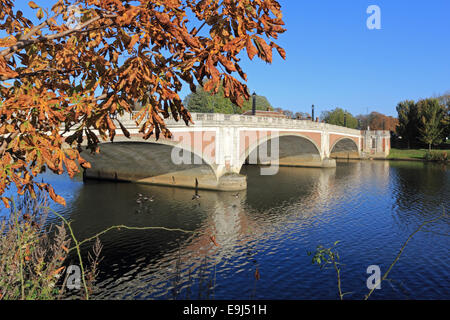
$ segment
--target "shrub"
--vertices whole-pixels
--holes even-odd
[[[9,216],[0,221],[0,300],[51,300],[64,298],[65,280],[64,274],[66,269],[65,262],[69,254],[70,236],[66,230],[66,226],[63,220],[60,225],[45,225],[47,213],[46,206],[46,199],[39,193],[35,199],[26,194],[17,200],[17,205],[13,202]],[[99,256],[101,248],[98,238],[94,248],[94,259],[89,253],[90,270],[84,274],[87,279],[87,289],[91,291],[98,269]]]
[[[45,212],[39,209],[40,205],[44,204],[45,200],[39,197],[35,200],[24,196],[15,208],[11,207],[11,212],[8,218],[3,219],[0,225],[0,299],[52,299],[59,294],[56,284],[64,268],[63,263],[67,255],[70,241],[63,225],[56,227],[53,239],[49,238],[49,231],[42,228]]]
[[[446,151],[427,151],[424,157],[426,161],[448,161],[448,155]]]

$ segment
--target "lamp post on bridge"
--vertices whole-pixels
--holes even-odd
[[[344,111],[344,127],[347,127],[347,120],[346,122],[347,118],[347,113],[348,112]]]
[[[252,95],[252,114],[253,116],[256,115],[256,95],[255,91]]]
[[[315,118],[314,117],[314,111],[315,107],[313,103],[312,107],[312,111],[311,115],[312,115],[311,119],[313,122]]]

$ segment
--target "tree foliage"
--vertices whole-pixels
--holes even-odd
[[[291,119],[295,118],[294,117],[294,112],[288,109],[279,108],[275,108],[274,111],[276,111],[282,114],[288,118]]]
[[[311,117],[308,113],[304,112],[297,112],[294,114],[294,118],[300,120],[304,119],[308,119],[309,116],[309,118]]]
[[[335,108],[334,110],[322,112],[321,118],[327,123],[341,126],[345,126],[349,128],[353,128],[354,129],[358,127],[358,121],[352,114],[347,111],[345,111],[341,108]]]
[[[444,129],[442,123],[444,116],[444,112],[445,110],[441,104],[440,106],[438,99],[425,99],[418,102],[418,108],[420,111],[420,126],[419,128],[420,138],[424,143],[428,144],[429,150],[431,150],[431,146],[442,142]]]
[[[196,92],[193,92],[184,99],[184,104],[190,112],[209,113],[238,114],[239,114],[252,109],[252,98],[243,102],[242,108],[233,103],[229,99],[224,96],[224,90],[221,84],[217,94],[213,94],[204,90],[201,86],[197,86]],[[257,95],[255,99],[256,103],[256,110],[273,110],[271,105],[266,97]]]
[[[35,182],[34,178],[46,168],[61,175],[66,169],[71,177],[78,171],[77,163],[84,167],[90,166],[80,155],[82,140],[87,141],[90,150],[97,153],[100,140],[113,139],[119,127],[127,137],[129,134],[121,124],[113,121],[110,115],[128,113],[137,100],[145,107],[134,117],[145,140],[154,135],[170,138],[171,134],[163,120],[171,115],[177,120],[181,117],[187,125],[192,119],[185,108],[178,94],[185,82],[194,90],[201,80],[206,79],[204,90],[217,93],[220,84],[224,84],[224,96],[240,107],[249,96],[247,86],[240,81],[248,79],[240,65],[239,54],[245,50],[250,60],[256,56],[270,64],[273,48],[285,59],[285,51],[272,41],[284,31],[280,4],[274,0],[168,0],[164,1],[154,0],[55,0],[51,8],[47,9],[30,0],[29,5],[36,13],[36,17],[25,17],[23,12],[16,9],[14,0],[0,0],[0,31],[4,36],[0,41],[0,197],[12,183],[16,185],[19,194],[29,191],[34,197],[36,187],[48,191],[52,199],[64,205],[64,199],[56,195],[49,184]],[[70,136],[63,136],[71,129],[77,130]],[[8,198],[1,197],[7,207]]]
[[[359,115],[356,117],[359,122],[359,129],[367,130],[368,127],[371,130],[386,130],[390,131],[395,132],[398,124],[398,119],[374,111],[367,115]]]
[[[424,99],[417,102],[407,100],[399,103],[397,106],[398,118],[399,122],[397,128],[397,132],[402,138],[408,148],[417,146],[422,142],[427,144],[431,149],[431,145],[437,144],[450,134],[449,127],[450,122],[448,102],[446,106],[442,102],[446,100],[435,98],[428,99]]]
[[[398,121],[397,132],[407,144],[408,148],[412,147],[417,139],[419,123],[418,116],[418,111],[417,106],[415,102],[410,100],[406,100],[399,103],[396,108],[398,115]]]
[[[442,106],[443,104],[444,110],[444,115],[442,120],[443,132],[443,137],[445,138],[449,138],[450,136],[450,93],[447,93],[438,98]]]

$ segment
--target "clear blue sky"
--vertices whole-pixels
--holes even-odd
[[[249,76],[248,86],[260,94],[267,96],[273,106],[299,111],[309,111],[314,103],[318,112],[336,107],[342,107],[354,114],[376,111],[391,115],[396,115],[395,105],[403,99],[419,99],[442,93],[450,89],[450,0],[370,0],[325,0],[317,1],[295,0],[281,0],[287,31],[280,38],[278,43],[287,50],[287,60],[283,61],[277,54],[273,64],[269,65],[260,62],[243,64]],[[366,12],[369,5],[378,5],[381,10],[381,30],[369,30],[366,25],[366,21],[369,16]]]
[[[241,64],[249,76],[248,85],[251,90],[267,97],[273,106],[298,111],[310,112],[312,103],[316,105],[316,114],[337,107],[345,108],[354,114],[376,111],[395,116],[396,112],[395,107],[398,102],[407,99],[415,100],[443,93],[450,89],[450,0],[345,0],[323,0],[319,1],[295,0],[280,0],[287,30],[279,39],[278,43],[287,50],[287,60],[283,60],[276,54],[272,66],[256,60]],[[381,10],[381,30],[369,30],[365,24],[369,16],[366,12],[369,5],[378,5]],[[187,88],[182,94],[187,94]]]
[[[398,102],[407,99],[419,99],[443,93],[450,90],[450,0],[322,0],[318,1],[304,0],[279,0],[284,14],[287,32],[281,35],[278,42],[287,52],[287,60],[282,60],[274,50],[274,63],[270,65],[260,61],[256,58],[251,62],[243,55],[242,68],[248,73],[248,85],[251,90],[267,97],[273,106],[296,111],[310,112],[312,103],[316,105],[316,115],[336,107],[342,107],[354,114],[376,111],[391,115],[396,115],[395,107]],[[366,21],[369,16],[366,12],[368,5],[378,5],[381,9],[381,30],[369,30],[366,26]],[[33,16],[33,11],[29,9],[26,0],[16,0],[16,8],[23,10],[27,16]],[[34,0],[45,7],[51,7],[54,1],[44,0]],[[187,85],[181,92],[182,98],[190,92]]]

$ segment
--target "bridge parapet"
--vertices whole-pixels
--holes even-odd
[[[308,120],[301,120],[281,118],[265,117],[259,117],[235,114],[201,113],[191,113],[194,124],[190,126],[197,126],[214,127],[219,126],[242,127],[257,127],[268,128],[291,129],[303,129],[336,132],[340,133],[361,136],[361,130],[354,129],[323,123],[315,122]],[[117,118],[123,123],[128,126],[136,126],[133,117],[137,112],[131,113]],[[186,125],[182,120],[176,121],[171,117],[164,119],[168,127],[185,127]]]

